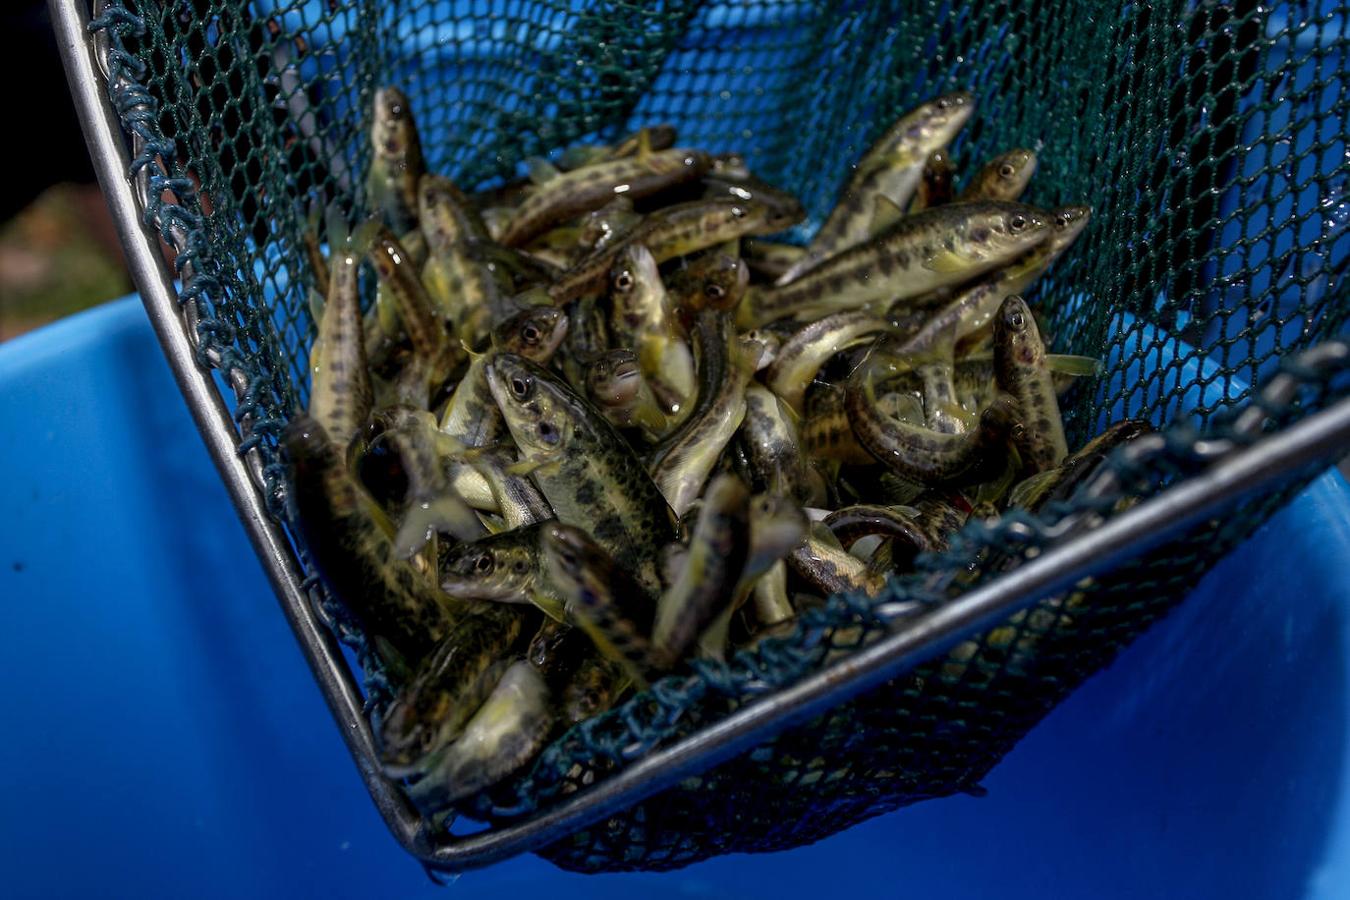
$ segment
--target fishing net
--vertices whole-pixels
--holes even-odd
[[[1107,360],[1105,375],[1078,385],[1064,406],[1072,446],[1127,416],[1173,426],[1147,450],[1113,457],[1124,495],[1146,496],[1201,471],[1216,440],[1251,442],[1232,416],[1281,365],[1303,389],[1266,403],[1271,431],[1345,394],[1344,363],[1333,354],[1290,361],[1292,353],[1345,332],[1347,233],[1348,5],[1336,3],[1064,2],[919,3],[469,0],[266,1],[113,0],[99,5],[92,31],[107,44],[114,105],[143,148],[132,167],[150,180],[146,224],[173,244],[201,360],[228,379],[239,429],[277,517],[289,517],[277,435],[308,394],[307,352],[313,332],[302,241],[307,206],[336,199],[362,215],[370,94],[378,84],[399,84],[411,98],[430,167],[473,189],[516,175],[527,156],[548,156],[575,142],[605,142],[646,123],[675,123],[685,146],[744,151],[757,175],[797,191],[813,216],[794,237],[802,240],[828,209],[850,164],[900,111],[952,88],[975,91],[978,111],[952,149],[964,173],[1010,146],[1034,147],[1041,159],[1028,198],[1041,207],[1090,202],[1095,212],[1083,238],[1030,295],[1059,351]],[[1181,539],[1149,553],[772,742],[550,847],[543,854],[566,868],[590,871],[671,868],[718,853],[791,848],[913,801],[979,789],[980,778],[1055,704],[1188,592],[1199,576],[1315,472],[1291,471],[1281,486]],[[492,823],[514,821],[886,632],[875,601],[843,595],[802,616],[796,631],[721,663],[703,661],[564,735],[515,780],[475,800],[472,811]],[[1108,496],[968,526],[947,554],[927,557],[878,601],[933,605],[1002,572],[1048,541],[1054,524],[1088,509],[1106,517],[1123,504]],[[361,635],[325,602],[322,612],[365,662]],[[381,691],[378,672],[366,671],[368,691]]]

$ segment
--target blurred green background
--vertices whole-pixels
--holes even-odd
[[[0,342],[50,321],[129,292],[133,288],[123,264],[119,242],[94,176],[69,94],[44,0],[8,0],[0,5],[0,68],[6,84],[23,88],[7,92],[11,140],[39,142],[23,148],[23,166],[10,165],[7,176],[0,179]],[[30,131],[28,126],[41,123],[41,132]]]

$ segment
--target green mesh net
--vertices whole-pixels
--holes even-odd
[[[112,0],[98,5],[94,31],[108,43],[114,103],[143,148],[132,167],[150,179],[148,225],[182,245],[177,261],[204,363],[230,374],[244,450],[255,450],[274,513],[286,519],[285,485],[275,441],[289,414],[306,400],[310,280],[300,239],[308,205],[337,200],[361,215],[370,94],[379,84],[398,84],[410,95],[430,167],[473,189],[516,175],[526,157],[554,154],[573,142],[610,140],[642,124],[675,123],[683,145],[745,152],[757,175],[797,191],[813,216],[794,237],[804,239],[830,206],[849,165],[901,110],[952,88],[974,91],[978,111],[951,151],[964,172],[1011,146],[1033,147],[1041,159],[1028,198],[1042,207],[1089,202],[1095,211],[1086,233],[1031,296],[1059,350],[1107,360],[1106,374],[1077,388],[1064,405],[1072,445],[1129,416],[1175,425],[1148,457],[1115,460],[1124,482],[1146,495],[1200,470],[1199,435],[1231,435],[1231,412],[1294,351],[1345,332],[1346,304],[1349,7],[1343,3],[1081,2],[1050,0],[950,3],[459,0],[256,0]],[[981,777],[1054,705],[1184,595],[1202,573],[1313,473],[1293,470],[1280,490],[1250,500],[1219,522],[1131,562],[1070,597],[1046,602],[942,659],[544,851],[560,866],[589,871],[674,867],[718,853],[795,847],[909,802],[978,789]],[[797,631],[721,664],[702,662],[560,738],[519,778],[476,800],[474,813],[496,823],[519,818],[885,632],[873,600],[843,596],[804,616]],[[1074,508],[968,526],[950,551],[885,592],[881,602],[936,603],[1013,565]],[[1298,363],[1295,373],[1309,389],[1270,410],[1277,424],[1319,408],[1347,387],[1337,368]],[[364,661],[362,637],[325,603],[325,616]]]

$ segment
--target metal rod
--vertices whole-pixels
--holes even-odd
[[[399,842],[416,854],[423,845],[422,821],[397,786],[379,771],[373,738],[362,710],[362,698],[335,638],[317,619],[307,598],[300,588],[300,570],[286,536],[266,511],[264,500],[237,451],[238,436],[211,373],[197,364],[180,312],[173,276],[160,252],[157,239],[141,226],[142,214],[129,173],[131,161],[117,115],[107,97],[107,84],[92,54],[85,4],[76,0],[49,0],[49,8],[71,91],[93,163],[124,247],[127,264],[185,400],[309,665],[379,811]]]
[[[938,608],[909,621],[892,634],[792,686],[745,707],[666,748],[651,753],[629,767],[521,824],[462,837],[446,837],[423,862],[452,872],[477,867],[541,847],[755,747],[792,726],[811,719],[937,655],[1033,603],[1158,546],[1223,510],[1247,493],[1268,485],[1292,470],[1327,457],[1350,444],[1350,399],[1345,400],[1216,464],[1211,470],[1177,485],[1131,509]]]

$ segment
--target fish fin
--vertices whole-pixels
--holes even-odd
[[[347,247],[350,234],[350,229],[347,220],[340,207],[335,203],[330,203],[325,209],[324,216],[325,220],[326,234],[331,254],[335,255],[338,248]]]
[[[307,297],[309,309],[313,322],[317,325],[322,319],[323,313],[326,303],[324,296],[318,291],[310,287]]]
[[[1090,377],[1100,375],[1104,368],[1102,362],[1097,358],[1085,356],[1064,354],[1047,354],[1046,359],[1047,367],[1053,372],[1069,375]]]
[[[1032,475],[1013,486],[1008,494],[1008,505],[1017,507],[1028,508],[1028,498],[1038,493],[1043,486],[1052,482],[1062,474],[1060,467],[1054,467]]]
[[[954,401],[943,401],[935,404],[937,412],[949,417],[965,426],[966,430],[972,430],[978,422],[978,417],[967,410]]]
[[[917,425],[925,422],[922,404],[919,398],[911,394],[904,393],[885,394],[886,405],[890,407],[887,411],[893,417],[901,421]]]
[[[817,521],[810,522],[808,538],[815,540],[827,546],[838,550],[842,552],[844,549],[836,536],[823,522]]]
[[[564,458],[561,454],[541,460],[523,460],[505,467],[504,471],[508,474],[524,476],[539,473],[547,475],[556,473],[562,466]]]
[[[645,165],[653,153],[650,132],[648,128],[644,127],[638,131],[637,139],[636,158]]]
[[[374,305],[377,326],[381,334],[391,337],[398,334],[400,329],[400,320],[397,309],[397,305],[382,281],[377,287]]]
[[[885,230],[905,216],[906,212],[891,198],[883,194],[878,194],[873,200],[873,213],[869,231],[874,234]]]
[[[971,265],[969,261],[952,251],[944,250],[938,252],[925,264],[925,268],[937,273],[947,275],[953,275],[969,271]]]
[[[542,185],[559,177],[561,173],[558,168],[546,159],[539,157],[531,157],[526,160],[527,173],[530,181],[536,185]]]
[[[556,622],[563,623],[567,622],[566,608],[564,602],[555,596],[536,590],[531,593],[529,601],[545,615]]]

